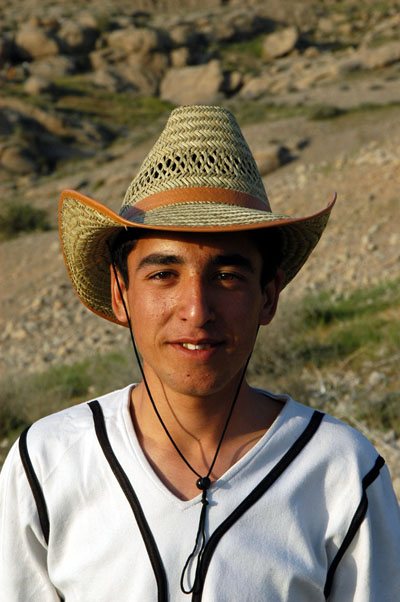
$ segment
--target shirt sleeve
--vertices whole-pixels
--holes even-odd
[[[365,516],[358,529],[355,536],[340,562],[333,578],[331,594],[328,599],[329,602],[342,602],[346,601],[359,602],[393,602],[400,599],[400,512],[387,467],[383,466],[379,475],[366,490],[368,504]],[[355,513],[353,520],[357,518]]]
[[[6,460],[0,475],[0,589],[3,599],[9,602],[59,602],[60,598],[56,590],[50,581],[47,569],[47,545],[43,536],[35,503],[19,454],[18,444],[15,443]]]

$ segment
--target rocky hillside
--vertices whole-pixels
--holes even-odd
[[[51,226],[56,227],[58,195],[63,188],[74,188],[118,210],[125,191],[173,106],[190,103],[218,103],[230,107],[236,114],[259,165],[273,208],[284,213],[307,214],[326,206],[334,191],[338,191],[338,204],[317,251],[285,293],[287,300],[302,296],[304,292],[328,289],[335,293],[399,277],[400,237],[394,223],[399,204],[400,156],[400,16],[398,0],[382,2],[333,1],[205,2],[188,2],[160,1],[69,2],[11,0],[0,8],[0,211],[23,204],[46,211]],[[3,374],[39,371],[52,364],[75,361],[94,351],[104,351],[128,342],[125,330],[99,320],[79,303],[69,284],[62,261],[56,229],[23,235],[0,243],[1,278],[0,365]],[[400,480],[400,442],[393,439],[385,444]]]

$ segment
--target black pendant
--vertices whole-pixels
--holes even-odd
[[[211,483],[209,477],[201,477],[196,481],[196,485],[198,489],[203,490],[203,491],[208,489],[210,487]]]

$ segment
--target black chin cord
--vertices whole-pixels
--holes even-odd
[[[235,406],[237,401],[250,358],[248,358],[244,368],[219,441],[212,462],[206,475],[202,477],[185,457],[175,442],[168,430],[155,404],[146,379],[134,337],[131,322],[122,292],[110,245],[107,243],[111,257],[111,262],[119,293],[125,312],[129,328],[131,340],[136,358],[147,393],[153,408],[159,421],[170,441],[181,458],[187,466],[198,478],[196,481],[197,488],[202,491],[202,496],[201,500],[202,506],[194,548],[186,560],[181,576],[180,585],[182,593],[189,594],[193,593],[199,581],[201,561],[205,547],[206,540],[205,527],[207,508],[209,503],[207,497],[207,492],[211,484],[210,476],[214,467],[219,452],[229,423]],[[197,560],[194,580],[191,589],[185,589],[184,582],[186,574],[197,555]]]

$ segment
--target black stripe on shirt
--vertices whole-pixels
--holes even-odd
[[[93,415],[96,434],[105,456],[131,507],[135,517],[150,559],[156,579],[158,590],[158,602],[167,602],[168,598],[167,587],[167,582],[164,568],[159,551],[136,494],[127,476],[115,455],[110,443],[106,429],[103,412],[99,402],[97,400],[88,403]]]
[[[27,427],[22,433],[19,440],[19,450],[22,463],[35,501],[42,530],[47,545],[48,544],[50,527],[46,503],[41,486],[34,469],[30,458],[27,446],[27,435],[30,427]]]
[[[381,469],[385,463],[384,459],[379,455],[374,466],[365,476],[362,481],[362,495],[361,500],[354,515],[347,532],[340,547],[337,552],[328,570],[327,577],[324,589],[324,595],[326,600],[328,600],[332,588],[334,575],[337,568],[346,551],[350,545],[365,518],[368,506],[367,489],[376,479],[379,475]]]
[[[231,527],[250,507],[256,503],[281,475],[291,463],[299,454],[311,439],[319,427],[325,414],[315,410],[306,428],[281,459],[264,478],[227,518],[221,524],[214,532],[207,543],[202,557],[198,582],[195,586],[192,602],[200,602],[201,598],[207,571],[213,554],[221,538]]]

